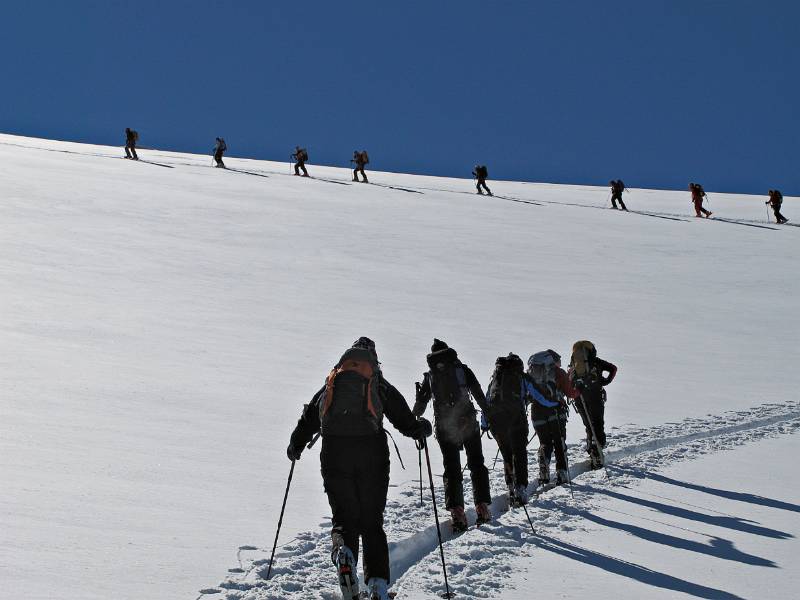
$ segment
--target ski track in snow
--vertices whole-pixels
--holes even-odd
[[[770,403],[744,410],[644,428],[629,425],[609,429],[609,446],[606,450],[607,470],[591,471],[581,443],[569,447],[574,499],[568,486],[552,488],[527,505],[537,534],[533,536],[523,509],[508,510],[507,493],[495,494],[491,509],[496,520],[480,528],[472,527],[465,533],[454,535],[442,505],[443,491],[440,482],[436,488],[450,586],[459,597],[486,598],[499,596],[504,586],[512,584],[508,558],[512,556],[533,556],[541,546],[560,548],[557,533],[584,528],[593,493],[604,490],[618,492],[668,464],[732,448],[755,440],[800,431],[800,402]],[[322,519],[317,530],[303,532],[292,540],[279,542],[270,580],[266,580],[271,544],[240,546],[237,553],[238,565],[229,569],[227,577],[218,585],[200,590],[199,598],[210,600],[289,600],[313,597],[332,600],[340,598],[330,557],[329,519]],[[385,515],[394,591],[401,597],[413,590],[415,597],[421,590],[432,597],[444,591],[437,537],[427,481],[423,491],[424,504],[420,504],[419,478],[396,484],[403,489],[398,499],[388,501]],[[500,466],[490,472],[493,491],[505,489]],[[698,597],[713,598],[720,591],[697,584],[693,590]],[[768,535],[756,524],[736,521],[742,530]],[[529,452],[529,473],[536,474],[536,451]],[[465,498],[472,497],[469,476],[465,473]],[[467,511],[469,522],[475,523],[474,508]],[[572,427],[580,427],[578,416],[572,415]],[[714,555],[715,549],[710,546],[700,549]],[[737,520],[720,512],[719,519]],[[705,512],[716,512],[703,506]]]

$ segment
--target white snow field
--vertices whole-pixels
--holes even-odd
[[[568,428],[574,488],[551,490],[529,505],[535,536],[521,510],[508,511],[498,468],[493,474],[495,523],[453,538],[443,517],[450,582],[460,598],[585,598],[592,589],[617,598],[794,598],[798,585],[798,473],[800,410],[796,393],[800,230],[767,222],[766,198],[709,192],[714,220],[695,219],[688,192],[633,189],[625,198],[631,214],[607,210],[607,188],[488,181],[497,198],[478,196],[469,180],[368,171],[372,185],[352,184],[347,169],[308,165],[314,180],[292,177],[287,164],[225,157],[230,170],[211,169],[211,157],[140,149],[141,162],[124,161],[118,148],[0,135],[0,328],[0,597],[35,599],[228,600],[336,598],[328,545],[329,509],[322,489],[316,446],[297,463],[272,578],[264,579],[289,468],[284,451],[296,419],[343,350],[361,334],[375,339],[385,375],[413,402],[414,381],[420,380],[433,336],[446,340],[486,386],[496,356],[554,348],[567,358],[572,341],[588,337],[620,372],[608,390],[609,472],[586,472],[579,419],[573,415]],[[404,598],[433,598],[444,590],[429,495],[419,507],[417,452],[411,441],[396,435],[407,470],[393,457],[388,523],[395,590]],[[788,198],[783,213],[797,218],[798,201]],[[438,480],[442,465],[434,442],[431,459]],[[489,440],[483,448],[490,467],[497,447]],[[636,174],[609,173],[630,183]]]

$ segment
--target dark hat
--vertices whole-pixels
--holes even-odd
[[[441,350],[446,349],[449,347],[445,342],[436,338],[435,337],[433,343],[431,347],[431,352],[436,352]]]
[[[375,343],[369,337],[362,336],[352,344],[352,347],[357,348],[362,348],[370,350],[375,351]]]

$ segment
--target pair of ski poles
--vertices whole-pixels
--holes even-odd
[[[420,461],[420,476],[422,471],[421,462],[422,450],[424,450],[429,478],[430,489],[437,531],[438,541],[445,585],[445,591],[440,597],[446,599],[451,599],[456,595],[450,590],[447,575],[446,563],[443,548],[443,542],[441,534],[441,527],[438,515],[431,465],[427,443],[424,438],[421,440],[414,441],[419,451]],[[277,528],[270,559],[266,579],[269,580],[274,561],[274,557],[287,502],[290,487],[296,462],[296,459],[292,459],[291,464]],[[319,437],[319,433],[308,445],[308,448],[312,447]],[[421,501],[422,499],[422,479],[420,478]]]

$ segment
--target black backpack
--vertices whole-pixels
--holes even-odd
[[[486,166],[484,165],[477,165],[476,168],[475,173],[476,171],[476,177],[483,179],[489,178],[488,177],[488,170]]]
[[[490,418],[495,419],[499,416],[517,416],[521,413],[524,421],[525,409],[525,400],[523,396],[522,379],[524,375],[524,365],[519,356],[511,353],[505,357],[498,357],[489,387],[489,391],[487,395],[487,402],[489,406]]]
[[[625,190],[625,185],[623,181],[621,180],[617,180],[616,184],[617,190],[620,194]]]
[[[470,435],[477,430],[476,411],[472,403],[466,377],[465,367],[458,358],[455,350],[451,348],[446,348],[432,353],[427,356],[427,362],[430,369],[428,373],[433,399],[434,415],[436,424],[437,436],[444,436],[451,442],[460,445]]]
[[[376,434],[382,430],[383,410],[379,387],[381,376],[380,367],[374,352],[368,349],[355,347],[347,350],[329,374],[319,406],[321,429],[323,435],[348,436],[359,436]]]

